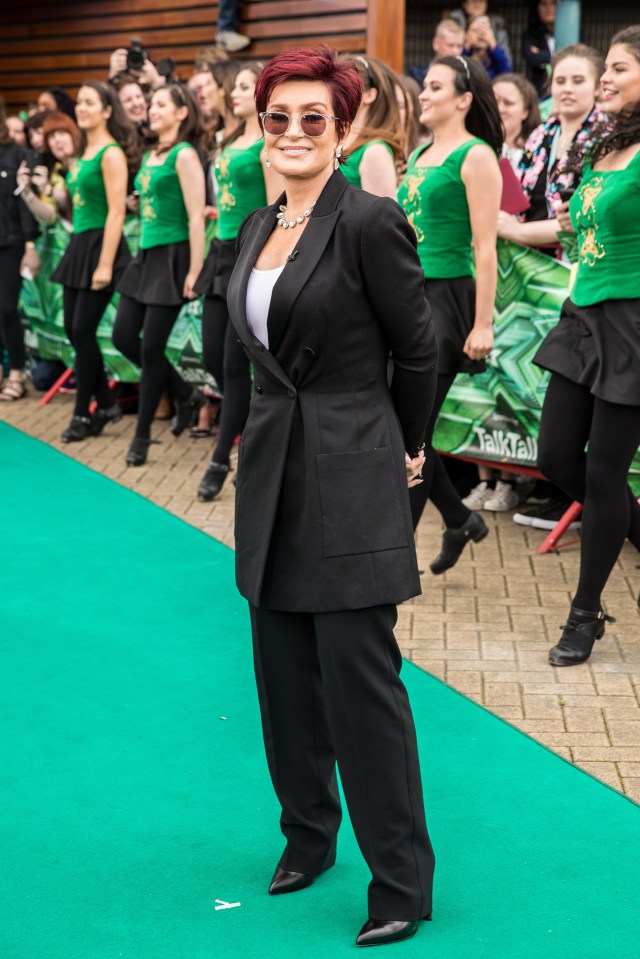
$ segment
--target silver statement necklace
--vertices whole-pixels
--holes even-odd
[[[289,229],[294,228],[299,224],[303,223],[306,218],[310,217],[316,204],[312,204],[311,206],[295,219],[289,220],[286,217],[286,206],[280,204],[279,211],[276,215],[278,225],[284,229]]]

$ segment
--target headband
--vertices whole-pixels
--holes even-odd
[[[371,88],[377,89],[377,85],[376,81],[375,76],[371,68],[369,63],[366,58],[360,55],[356,55],[355,59],[361,62],[365,68]]]
[[[469,85],[471,83],[471,79],[469,67],[467,59],[461,56],[454,57],[463,65]]]

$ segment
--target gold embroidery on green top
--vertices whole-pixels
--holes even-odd
[[[586,266],[594,266],[596,262],[606,256],[606,250],[603,244],[597,238],[598,225],[595,221],[595,201],[602,191],[604,184],[604,177],[595,177],[580,188],[580,196],[582,205],[577,217],[578,223],[583,230],[583,235],[580,250],[580,259]],[[580,223],[583,219],[591,222],[587,227]]]

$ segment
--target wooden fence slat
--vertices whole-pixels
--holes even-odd
[[[275,20],[256,23],[252,29],[252,38],[259,39],[288,36],[294,37],[322,35],[328,24],[327,19],[320,17],[309,17],[290,20]],[[209,36],[205,35],[201,27],[187,27],[182,29],[158,29],[146,32],[144,38],[145,46],[149,49],[170,43],[173,48],[188,43],[202,46],[213,41],[213,30]],[[37,53],[60,52],[68,50],[70,38],[76,44],[79,38],[59,37],[53,40],[19,40],[11,44],[0,42],[0,56],[5,56],[10,52],[30,56]],[[100,50],[111,51],[117,47],[128,45],[129,35],[124,31],[120,33],[89,34],[82,36],[82,43],[85,50]],[[331,17],[330,21],[333,32],[359,32],[366,29],[366,14],[348,14]]]

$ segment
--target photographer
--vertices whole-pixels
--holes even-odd
[[[167,75],[166,69],[163,75],[154,65],[143,48],[140,40],[132,38],[130,48],[117,48],[112,54],[110,58],[108,78],[111,83],[119,75],[125,73],[131,76],[139,85],[145,94],[148,95],[166,83]],[[165,60],[165,65],[171,63],[174,67],[173,61]],[[167,72],[171,74],[171,69]]]
[[[31,213],[42,223],[51,223],[59,216],[70,223],[71,217],[71,203],[65,183],[67,174],[76,159],[82,152],[84,143],[82,135],[77,125],[65,113],[53,112],[46,116],[43,125],[43,154],[33,153],[31,162],[23,163],[18,171],[18,184],[23,188],[21,196]],[[53,162],[50,171],[46,161],[50,156]]]
[[[39,226],[19,198],[19,187],[17,183],[17,169],[27,156],[26,149],[13,141],[7,128],[4,102],[0,98],[0,278],[0,330],[9,358],[10,375],[5,382],[3,368],[0,362],[0,402],[14,402],[22,398],[25,393],[23,370],[26,360],[23,333],[17,306],[23,275],[36,276],[40,266],[40,260],[33,243],[39,233]]]

